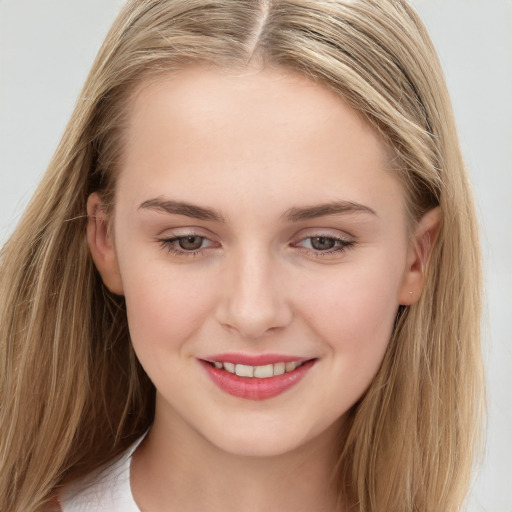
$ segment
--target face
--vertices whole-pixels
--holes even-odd
[[[90,227],[89,240],[94,258],[108,288],[125,295],[130,331],[135,351],[157,390],[156,423],[177,422],[185,429],[192,429],[214,446],[234,454],[275,455],[292,450],[343,422],[344,415],[364,393],[378,369],[387,346],[398,307],[416,299],[420,286],[415,264],[415,250],[408,233],[403,192],[399,182],[388,168],[388,153],[379,136],[334,93],[300,75],[280,69],[233,72],[191,67],[156,83],[143,84],[132,101],[124,157],[117,185],[111,232],[106,232],[98,222]],[[96,194],[89,199],[89,210],[100,207]]]

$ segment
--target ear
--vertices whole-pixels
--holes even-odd
[[[439,207],[436,207],[426,213],[420,220],[410,241],[406,267],[398,299],[400,305],[412,305],[418,301],[424,284],[426,271],[432,251],[438,237],[441,225],[441,211]]]
[[[102,201],[98,193],[94,193],[89,196],[87,203],[88,224],[87,227],[87,241],[94,262],[99,272],[106,287],[113,293],[119,295],[123,295],[123,287],[116,256],[113,238],[110,228],[110,222]]]

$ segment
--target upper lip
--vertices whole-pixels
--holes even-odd
[[[282,362],[304,362],[313,358],[307,357],[303,357],[291,355],[275,354],[255,354],[233,353],[224,353],[222,354],[217,354],[208,356],[200,359],[210,362],[227,362],[235,364],[241,364],[251,366],[260,366]]]

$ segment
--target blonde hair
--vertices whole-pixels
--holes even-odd
[[[0,269],[0,510],[31,512],[42,508],[62,484],[90,471],[118,455],[150,426],[154,409],[154,388],[134,356],[129,337],[123,299],[107,292],[92,262],[85,239],[87,196],[97,190],[112,201],[115,195],[115,171],[122,157],[123,128],[131,95],[142,80],[159,76],[190,62],[203,62],[224,67],[246,66],[255,55],[267,64],[289,67],[334,90],[382,134],[396,156],[393,167],[403,184],[412,224],[432,207],[441,207],[442,227],[426,272],[426,283],[419,303],[399,309],[394,333],[380,369],[367,392],[351,410],[347,431],[340,439],[338,471],[335,476],[341,499],[361,512],[459,511],[467,490],[482,411],[483,382],[480,351],[480,255],[473,202],[442,71],[425,28],[407,0],[271,0],[132,0],[122,9],[96,59],[68,127],[45,176],[17,228],[1,252]]]

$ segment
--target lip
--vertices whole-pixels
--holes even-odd
[[[312,358],[277,354],[260,354],[228,353],[224,353],[222,354],[217,354],[201,358],[203,360],[211,362],[227,362],[235,364],[242,364],[252,366],[260,366],[282,362],[304,362],[309,360]]]
[[[285,360],[279,355],[277,360],[274,355],[267,356],[249,356],[246,358],[223,358],[217,355],[213,361],[231,362],[234,364],[247,364],[252,366],[256,366],[278,362],[306,361],[301,366],[290,372],[263,379],[238,376],[222,369],[217,368],[211,364],[210,358],[198,360],[212,381],[223,391],[233,396],[240,398],[257,401],[265,400],[278,396],[293,387],[301,381],[317,361],[316,359],[298,358],[293,358]],[[257,365],[254,361],[258,361]]]

